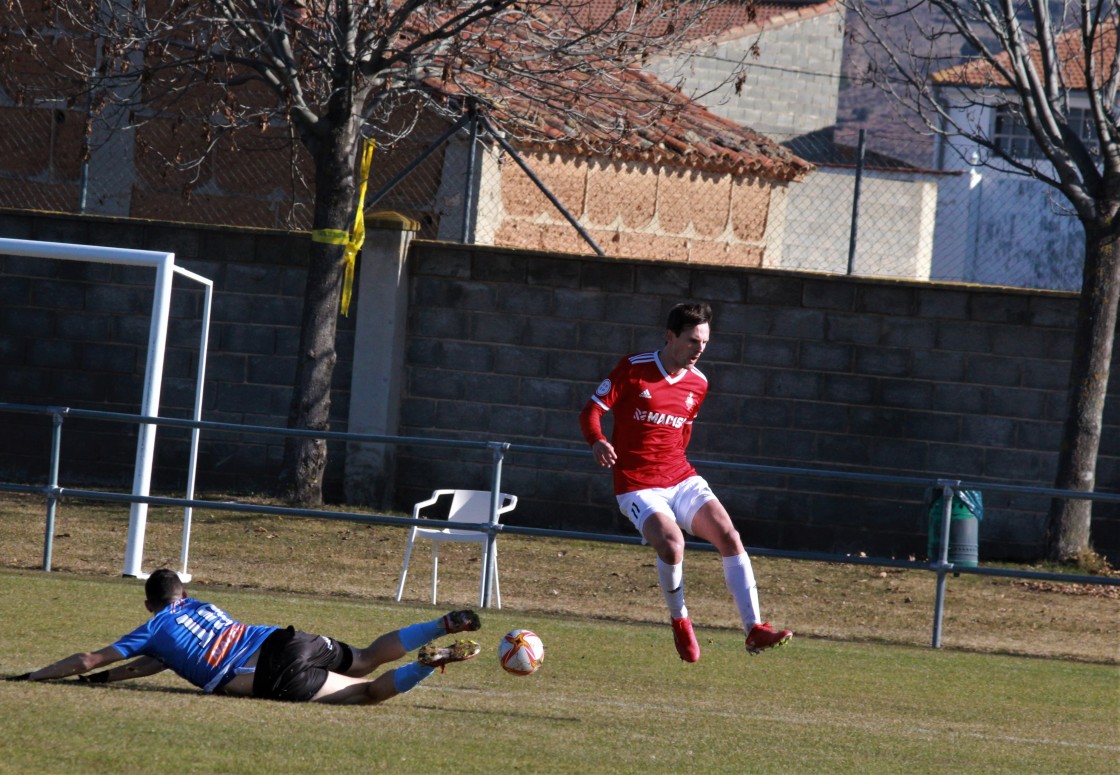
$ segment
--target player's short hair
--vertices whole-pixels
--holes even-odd
[[[705,302],[686,302],[674,306],[669,313],[666,328],[678,337],[686,328],[691,328],[704,323],[711,323],[712,317],[712,311],[710,305]]]
[[[155,571],[150,575],[145,584],[145,592],[147,601],[158,611],[176,600],[183,598],[184,594],[184,589],[178,574],[169,569],[163,568]]]

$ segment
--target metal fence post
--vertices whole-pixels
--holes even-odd
[[[364,212],[369,213],[379,201],[385,197],[395,187],[418,167],[433,153],[437,150],[466,124],[469,119],[468,115],[462,116],[437,139],[430,144],[426,149],[401,170],[379,190],[367,197]]]
[[[489,444],[492,449],[494,463],[491,486],[490,514],[487,532],[487,547],[485,556],[486,560],[483,570],[483,608],[491,608],[492,584],[495,573],[495,565],[496,541],[499,505],[501,498],[501,472],[505,452],[510,445],[504,442],[493,442]]]
[[[474,193],[474,175],[476,160],[476,149],[479,129],[477,113],[477,105],[474,99],[470,99],[468,104],[469,126],[469,145],[467,157],[467,166],[464,184],[465,189],[464,194],[463,221],[461,239],[461,243],[465,245],[472,241],[473,227]]]
[[[53,549],[53,537],[56,517],[60,450],[63,415],[62,411],[56,411],[52,415],[51,453],[49,467],[49,476],[46,490],[47,506],[43,559],[43,571],[51,572]]]
[[[847,276],[853,274],[858,232],[859,214],[861,199],[861,190],[866,144],[866,129],[860,129],[858,136],[857,158],[850,228],[847,270]]]
[[[951,509],[956,485],[960,485],[959,481],[950,482],[940,481],[942,488],[942,510],[941,541],[939,551],[939,556],[935,565],[937,575],[932,643],[932,648],[940,648],[943,619],[943,608],[947,573],[952,570],[952,565],[948,562],[949,540],[951,517]]]

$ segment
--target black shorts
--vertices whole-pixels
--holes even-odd
[[[349,645],[328,637],[298,631],[291,626],[275,631],[263,642],[259,650],[253,685],[253,697],[296,702],[309,701],[324,684],[329,672],[345,673],[353,663],[354,651]]]

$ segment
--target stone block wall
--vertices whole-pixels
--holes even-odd
[[[576,219],[607,256],[628,258],[655,256],[678,262],[757,267],[766,259],[772,209],[782,207],[791,184],[747,176],[731,176],[632,162],[596,162],[561,154],[530,153],[525,158],[536,174]],[[514,164],[499,165],[487,186],[501,193],[488,211],[479,218],[496,244],[536,251],[589,253],[590,247],[533,182]]]
[[[202,418],[209,421],[269,426],[285,426],[294,374],[309,238],[303,233],[190,226],[124,219],[0,212],[0,237],[175,252],[176,264],[215,282]],[[0,256],[0,401],[138,414],[142,395],[153,294],[154,271],[105,264]],[[270,487],[282,459],[283,439],[226,432],[206,432],[199,459],[198,489],[253,490]],[[62,478],[116,485],[131,483],[137,426],[67,418],[63,431]],[[199,284],[175,278],[161,401],[161,415],[189,419],[194,403],[203,297]],[[2,414],[6,441],[0,464],[2,477],[45,482],[50,417]],[[186,430],[159,429],[153,488],[182,488],[185,484],[189,444]],[[353,328],[347,319],[340,320],[339,357],[331,413],[343,426],[348,409]],[[330,492],[341,494],[341,452],[331,461]]]
[[[922,488],[716,468],[707,461],[1050,486],[1061,433],[1075,297],[1065,294],[617,259],[414,242],[408,260],[408,306],[403,363],[383,365],[401,375],[400,435],[511,442],[504,464],[504,486],[521,500],[508,522],[583,530],[630,530],[613,506],[609,474],[594,466],[577,427],[577,411],[622,354],[660,347],[665,313],[682,298],[708,299],[717,312],[711,345],[700,365],[713,386],[698,421],[690,453],[736,518],[749,546],[923,557],[927,530]],[[0,236],[173,251],[179,264],[216,282],[203,419],[283,427],[292,383],[307,244],[306,235],[0,211]],[[152,280],[140,269],[2,257],[0,261],[0,401],[136,412],[139,408]],[[135,427],[65,420],[62,474],[64,483],[129,485],[135,453]],[[205,432],[199,472],[199,490],[261,491],[273,486],[283,443],[275,438]],[[490,453],[410,446],[398,448],[394,506],[403,510],[435,488],[489,486]],[[987,493],[981,559],[1034,559],[1040,550],[1047,498]],[[163,396],[164,415],[188,418],[193,398],[201,294],[193,285],[176,281]],[[45,482],[50,419],[0,413],[6,443],[0,449],[0,479]],[[355,342],[351,318],[341,321],[331,429],[346,431],[354,353],[371,351]],[[1113,378],[1098,469],[1098,489],[1120,490],[1120,388]],[[187,433],[166,428],[159,433],[154,488],[181,491],[186,475]],[[1092,535],[1097,548],[1120,561],[1120,509],[1097,505]],[[341,498],[345,446],[332,444],[326,490],[330,501]],[[527,446],[569,449],[570,456],[533,451]]]
[[[708,299],[716,309],[712,341],[700,365],[713,388],[697,422],[689,455],[694,459],[937,479],[982,480],[1031,486],[1051,486],[1060,437],[1076,301],[1073,295],[749,270],[582,258],[420,243],[413,246],[402,434],[492,440],[586,451],[576,423],[579,409],[622,354],[660,347],[665,313],[681,299]],[[699,464],[736,519],[749,545],[924,557],[928,517],[922,487],[719,469]],[[522,451],[515,446],[502,463],[505,487],[522,499],[510,522],[574,529],[628,529],[614,508],[609,475],[593,466],[589,453],[571,457]],[[980,554],[987,559],[1036,557],[1042,545],[1047,498],[988,493]],[[486,453],[448,454],[445,450],[413,448],[401,452],[397,482],[402,501],[409,502],[438,487],[486,488],[492,461]],[[1098,488],[1114,492],[1120,484],[1119,407],[1114,379],[1098,471]],[[1120,552],[1117,508],[1097,505],[1093,539],[1101,551]]]

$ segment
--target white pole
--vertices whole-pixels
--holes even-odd
[[[158,417],[174,267],[174,254],[166,254],[156,266],[156,279],[150,329],[148,357],[145,372],[141,414],[150,417]],[[144,497],[149,496],[157,426],[144,423],[139,428],[132,495]],[[142,577],[141,567],[146,525],[147,503],[132,503],[130,513],[130,519],[123,572],[123,576]]]
[[[167,261],[174,262],[174,254],[132,249],[70,244],[6,238],[0,238],[0,253],[53,259],[85,261],[157,268],[161,262]]]
[[[143,416],[158,417],[173,278],[175,272],[206,286],[205,316],[203,327],[198,382],[196,386],[195,419],[200,419],[200,413],[212,290],[212,281],[174,265],[174,253],[6,238],[0,237],[0,253],[60,260],[83,261],[149,267],[156,270],[156,277],[141,412]],[[137,449],[132,495],[145,497],[149,494],[157,428],[153,425],[141,425],[138,432]],[[141,567],[147,510],[147,504],[134,503],[131,508],[123,575],[142,577]],[[197,430],[192,436],[191,463],[188,498],[193,497],[194,468],[196,463],[198,434]],[[184,527],[184,541],[189,542],[190,514],[188,510]],[[186,543],[184,543],[183,572],[186,572]]]
[[[208,335],[210,326],[213,284],[210,280],[176,266],[175,271],[204,285],[204,296],[196,380],[195,398],[192,419],[197,422],[201,420],[206,365],[208,352]],[[182,582],[188,582],[192,579],[188,569],[189,547],[193,509],[188,505],[184,510],[184,516],[179,575]],[[186,497],[190,501],[194,499],[200,429],[196,427],[191,429],[191,443],[188,470]]]

